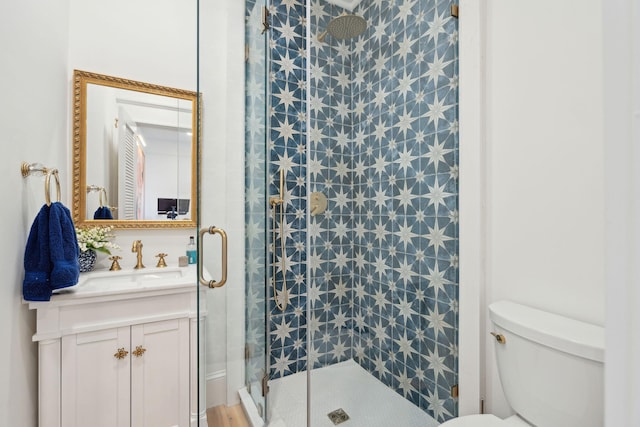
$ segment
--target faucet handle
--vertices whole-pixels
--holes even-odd
[[[114,271],[121,270],[121,266],[119,264],[118,260],[123,258],[121,257],[116,255],[114,256],[108,257],[110,258],[108,259],[113,261],[111,266],[109,270],[112,271]]]
[[[165,253],[160,253],[155,256],[156,257],[160,258],[159,259],[157,264],[156,267],[167,267],[167,265],[165,260],[164,258],[169,255]]]

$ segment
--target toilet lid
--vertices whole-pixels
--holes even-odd
[[[472,415],[455,418],[440,425],[442,427],[505,427],[505,422],[499,418],[491,414],[483,414],[481,415]]]

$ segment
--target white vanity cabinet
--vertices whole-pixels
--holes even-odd
[[[197,323],[205,316],[203,306],[198,320],[196,275],[186,274],[149,283],[144,281],[110,282],[112,278],[128,277],[122,274],[113,276],[90,273],[81,277],[81,283],[68,291],[52,297],[50,302],[30,302],[29,307],[37,311],[37,332],[33,339],[39,343],[39,427],[194,427],[206,424],[204,409],[198,414],[197,400]],[[190,272],[195,268],[189,267],[184,273]]]
[[[66,427],[105,426],[189,426],[189,323],[187,318],[162,321],[64,336],[62,340],[62,425]],[[95,390],[89,394],[86,390]]]

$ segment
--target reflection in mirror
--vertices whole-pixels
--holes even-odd
[[[74,117],[74,158],[80,161],[74,161],[74,219],[78,225],[107,221],[117,227],[191,227],[195,225],[196,194],[195,171],[196,138],[194,130],[196,125],[195,115],[196,93],[80,71],[74,71],[76,107]]]

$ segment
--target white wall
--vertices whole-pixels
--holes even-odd
[[[37,162],[59,168],[62,181],[69,179],[70,172],[67,166],[68,129],[67,110],[68,101],[67,56],[68,0],[42,1],[25,0],[18,2],[0,2],[0,51],[3,55],[0,70],[0,91],[2,98],[0,105],[0,127],[2,131],[0,165],[3,175],[0,185],[0,194],[5,203],[0,224],[0,262],[2,273],[2,284],[0,288],[0,340],[2,347],[0,354],[0,426],[36,427],[37,421],[37,346],[30,341],[35,329],[35,317],[22,302],[23,258],[26,241],[32,222],[44,201],[43,178],[35,175],[23,180],[19,170],[22,161]],[[62,192],[63,202],[69,203],[70,193],[65,186]]]
[[[460,262],[459,279],[459,360],[458,381],[460,393],[458,401],[458,410],[460,415],[476,414],[480,412],[480,400],[484,393],[484,348],[483,344],[484,326],[482,313],[484,313],[485,263],[483,243],[485,239],[485,183],[483,172],[485,137],[484,75],[484,2],[473,0],[462,0],[460,6],[464,13],[459,16],[459,79],[460,161],[459,234],[460,238],[459,253]]]
[[[191,141],[185,138],[181,141],[159,139],[152,141],[147,141],[147,145],[144,149],[145,153],[145,187],[144,191],[145,219],[167,220],[166,214],[157,214],[157,198],[168,198],[191,199]],[[178,216],[177,220],[184,218],[192,218],[191,203],[187,214]]]
[[[106,2],[95,0],[71,0],[70,21],[69,66],[72,73],[73,68],[156,84],[190,90],[196,90],[196,1],[149,0],[117,0]]]
[[[115,100],[111,90],[106,91],[95,85],[87,85],[87,100],[91,101],[86,103],[87,117],[86,123],[87,147],[87,158],[96,159],[85,171],[87,185],[92,185],[106,188],[108,197],[111,190],[110,185],[109,161],[113,148],[113,119],[118,116],[115,107]],[[100,206],[100,192],[87,193],[85,209],[89,218],[93,218],[94,211]],[[118,203],[112,199],[107,197],[113,206]]]
[[[605,152],[607,203],[607,248],[606,263],[607,297],[605,403],[605,422],[608,427],[640,425],[640,408],[637,403],[640,399],[640,314],[640,215],[640,175],[638,165],[640,161],[640,102],[640,11],[637,0],[616,0],[603,2],[604,44],[604,88]]]
[[[480,317],[486,319],[486,306],[493,301],[507,299],[600,325],[605,321],[605,264],[605,219],[602,60],[602,14],[600,0],[534,1],[486,0],[474,13],[481,15],[478,46],[482,51],[480,76],[476,82],[482,89],[463,86],[468,73],[477,73],[476,64],[464,61],[465,53],[477,57],[478,52],[461,47],[461,117],[466,109],[481,109],[474,113],[482,124],[476,125],[475,132],[465,134],[467,122],[461,119],[461,312],[465,311],[465,286],[478,284],[485,289],[474,297],[480,304]],[[497,378],[488,323],[481,325],[480,357],[485,370],[484,396],[485,411],[504,416],[510,413]],[[465,103],[463,96],[468,89],[479,94],[480,103]],[[461,340],[476,332],[461,331]],[[465,205],[467,196],[476,202],[474,206]],[[480,189],[483,200],[470,192]],[[482,264],[474,265],[473,251]],[[478,162],[482,167],[473,166],[468,162]]]

